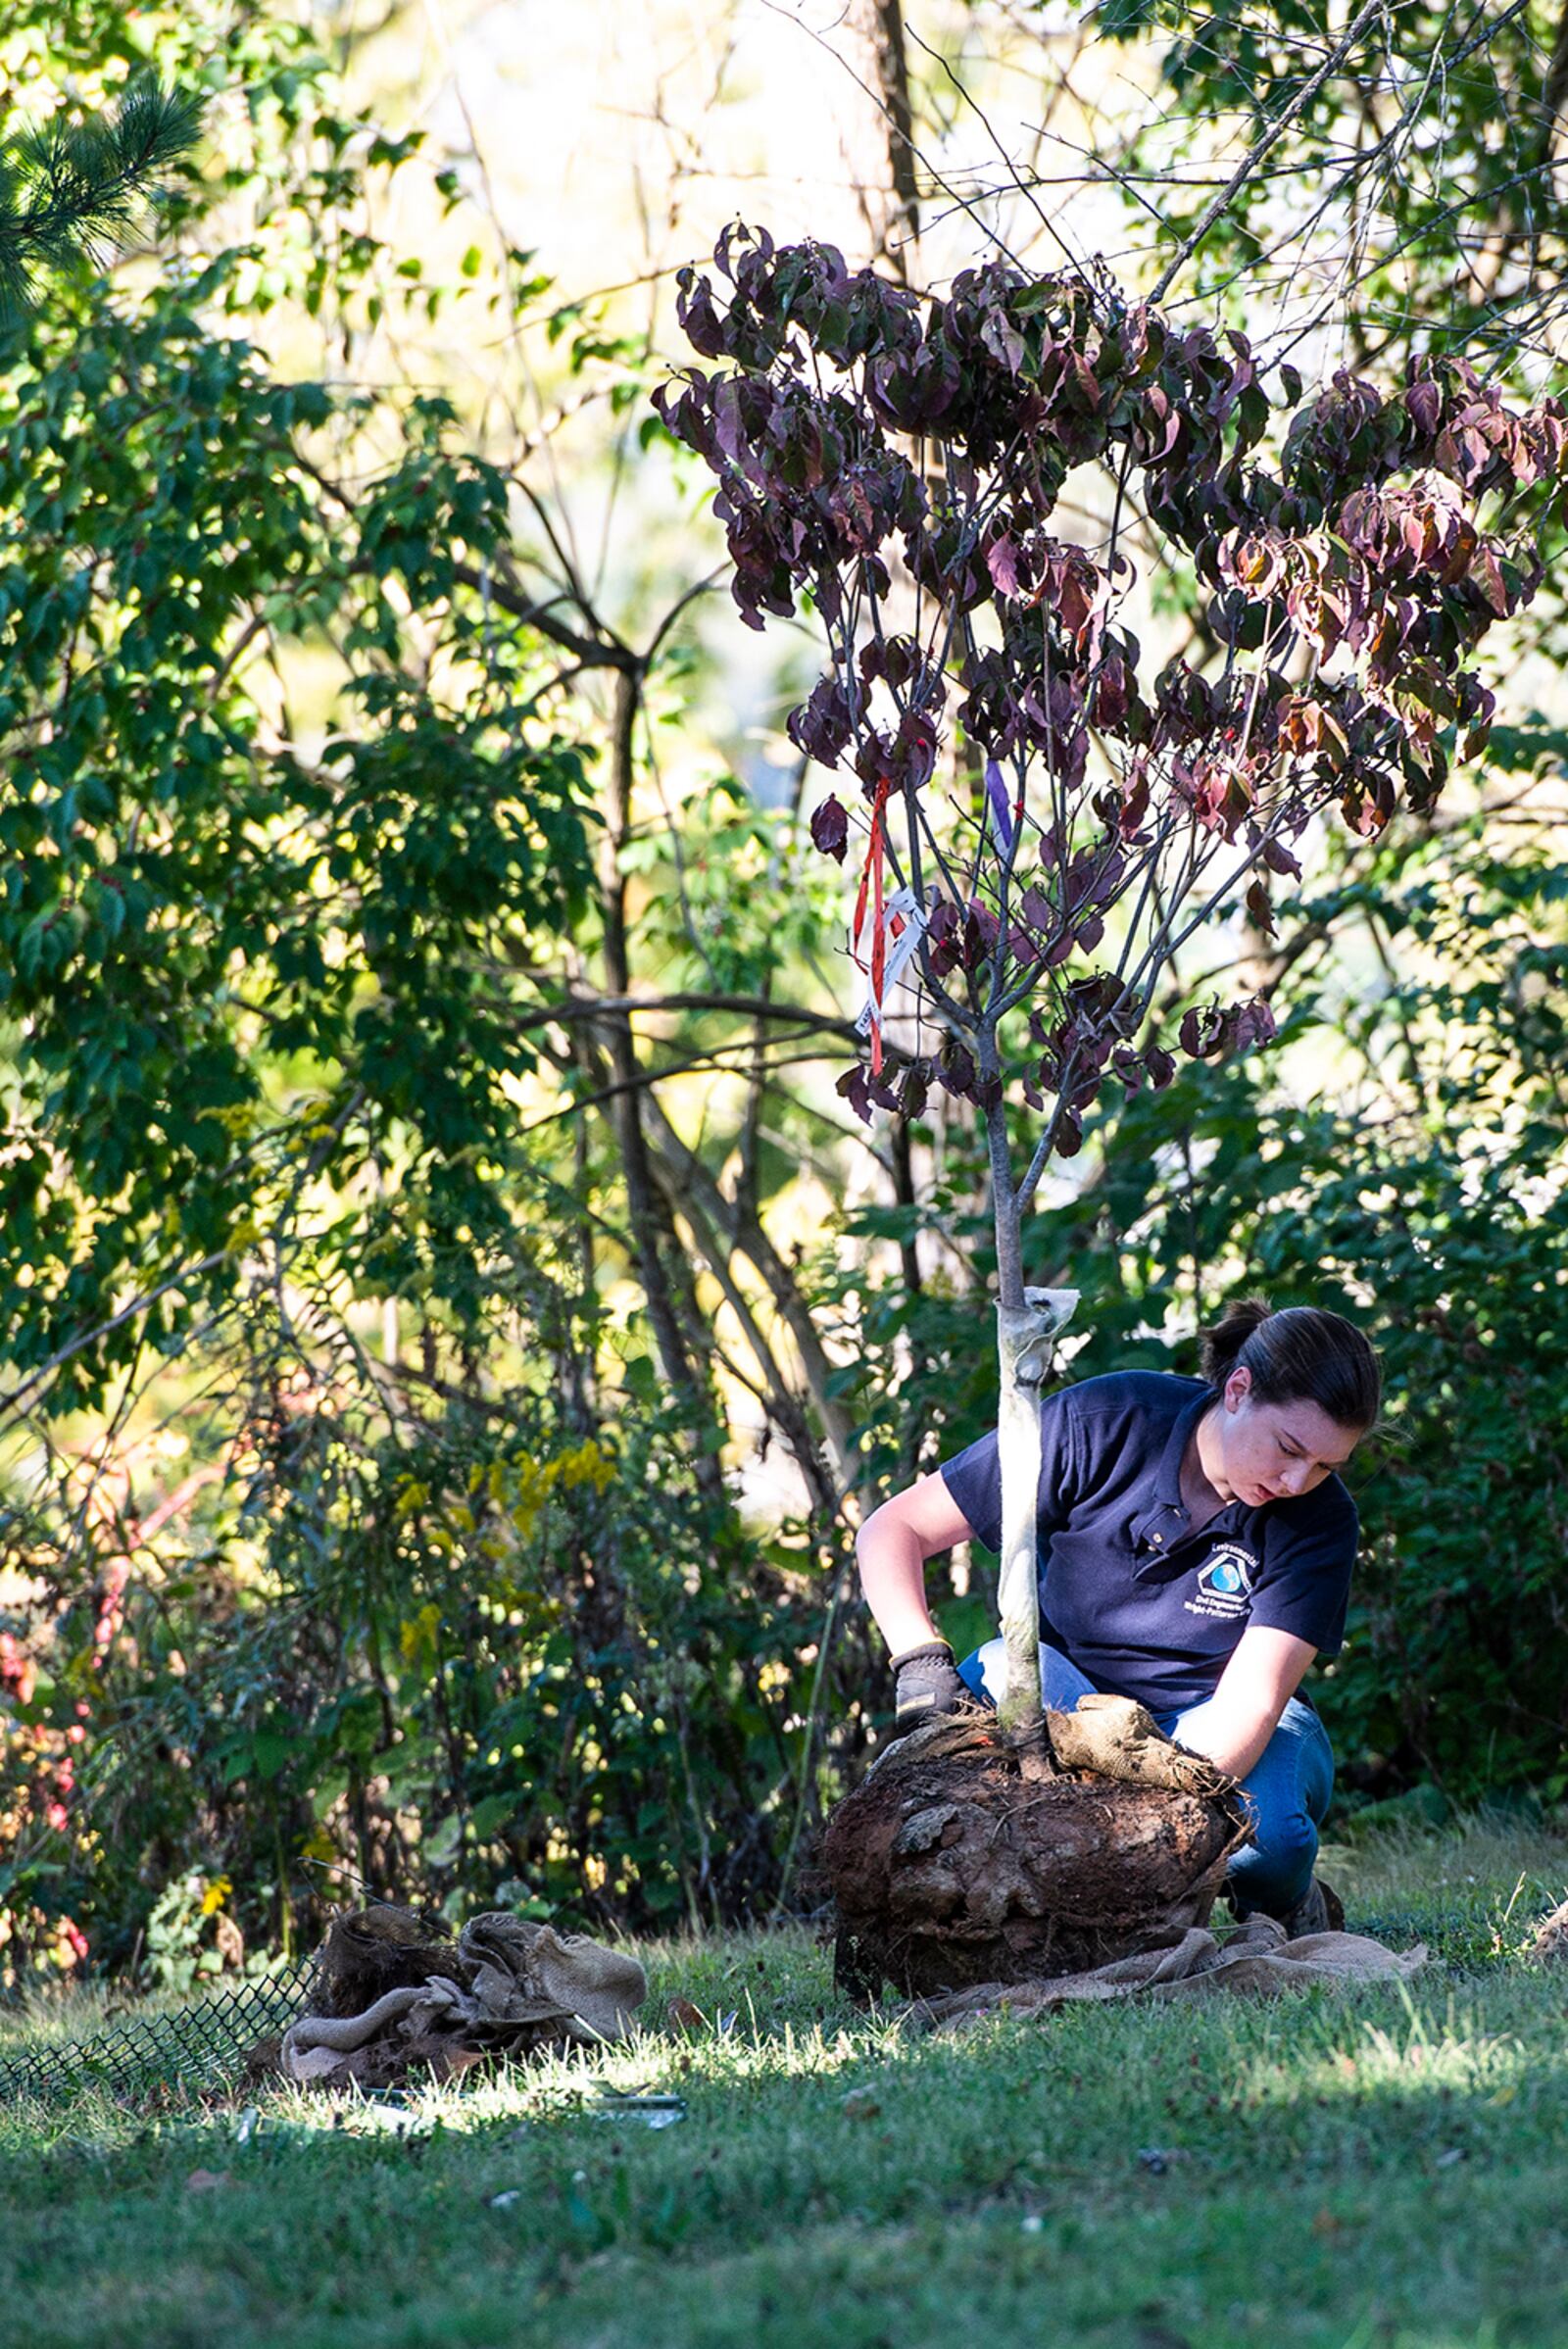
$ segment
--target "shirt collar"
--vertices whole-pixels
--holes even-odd
[[[1212,1390],[1206,1389],[1191,1398],[1183,1408],[1173,1425],[1160,1461],[1156,1477],[1156,1495],[1161,1503],[1182,1506],[1180,1472],[1189,1440],[1207,1407],[1217,1399]]]

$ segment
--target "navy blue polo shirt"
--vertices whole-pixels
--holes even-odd
[[[1201,1381],[1157,1373],[1126,1372],[1090,1379],[1052,1393],[1041,1405],[1043,1452],[1039,1492],[1041,1638],[1068,1657],[1098,1688],[1136,1697],[1157,1715],[1184,1709],[1210,1695],[1233,1650],[1250,1623],[1280,1629],[1332,1655],[1340,1649],[1358,1533],[1356,1508],[1339,1476],[1331,1475],[1308,1493],[1251,1506],[1237,1498],[1194,1534],[1180,1492],[1180,1467],[1190,1437],[1216,1394]],[[951,1495],[982,1543],[1001,1549],[1001,1486],[997,1435],[992,1432],[940,1468]]]

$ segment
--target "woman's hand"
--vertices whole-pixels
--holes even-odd
[[[895,1678],[896,1734],[902,1737],[930,1720],[954,1713],[970,1695],[956,1670],[954,1651],[947,1641],[937,1639],[890,1659]]]

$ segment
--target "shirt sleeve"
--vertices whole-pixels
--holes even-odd
[[[1265,1526],[1263,1574],[1251,1599],[1250,1623],[1280,1630],[1309,1642],[1320,1654],[1334,1656],[1342,1648],[1351,1577],[1358,1543],[1359,1522],[1355,1505],[1342,1486],[1337,1493],[1322,1490],[1310,1513],[1296,1514],[1289,1508],[1272,1510]]]
[[[1063,1527],[1077,1493],[1077,1416],[1070,1406],[1071,1388],[1064,1388],[1046,1397],[1041,1406],[1042,1459],[1038,1493],[1040,1541]],[[998,1433],[993,1431],[942,1465],[940,1472],[951,1495],[980,1542],[993,1551],[1001,1552],[1001,1483]]]

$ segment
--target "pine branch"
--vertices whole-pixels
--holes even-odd
[[[138,77],[106,115],[0,137],[0,322],[11,323],[33,307],[39,272],[69,268],[80,260],[102,267],[126,245],[170,176],[189,158],[202,128],[203,100],[170,91],[149,77]]]

